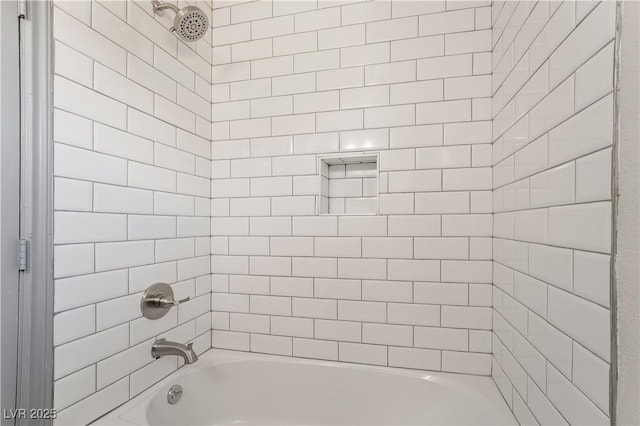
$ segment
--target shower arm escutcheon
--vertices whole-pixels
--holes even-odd
[[[175,12],[177,13],[181,10],[178,7],[170,3],[163,3],[158,0],[152,0],[153,8],[154,6],[154,11],[160,11],[166,9],[171,9]]]
[[[170,9],[173,10],[177,15],[180,11],[180,9],[176,6],[170,3],[162,3],[161,1],[157,0],[152,0],[152,4],[154,9],[154,12],[158,12],[166,9]],[[171,32],[175,32],[177,30],[176,29],[173,25],[170,29]]]
[[[190,297],[179,300],[175,300],[173,289],[167,283],[155,283],[150,286],[143,294],[140,307],[142,314],[144,317],[152,320],[162,318],[173,307],[190,300]]]

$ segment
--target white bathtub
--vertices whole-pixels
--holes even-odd
[[[97,425],[358,425],[518,425],[491,379],[484,377],[369,366],[218,350],[210,350],[195,364],[181,369],[122,406],[97,421]],[[170,387],[177,384],[183,387],[182,399],[172,406],[167,401],[167,393]]]

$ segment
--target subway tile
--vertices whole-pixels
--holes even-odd
[[[527,340],[537,349],[557,368],[565,374],[570,375],[571,371],[572,347],[571,339],[548,323],[545,320],[530,312],[528,319],[528,327]]]
[[[108,97],[93,91],[61,77],[54,77],[54,91],[56,94],[54,101],[54,106],[93,120],[100,122],[122,129],[126,127],[126,105]]]
[[[609,202],[594,203],[560,207],[549,208],[549,243],[556,245],[588,250],[598,251],[604,253],[609,253],[611,248],[610,234],[611,230],[611,206]]]
[[[60,378],[68,374],[87,366],[127,348],[128,344],[129,334],[128,325],[123,325],[93,334],[84,338],[56,347],[55,352],[57,362],[54,367],[54,374],[55,378]],[[73,356],[69,356],[70,353],[76,354]]]
[[[54,382],[54,403],[57,409],[61,410],[91,395],[95,391],[96,381],[96,376],[95,365],[92,365]]]
[[[83,181],[72,179],[55,178],[55,183],[56,191],[54,195],[54,206],[56,210],[85,211],[92,211],[93,190],[93,186],[91,182]]]
[[[326,28],[338,27],[341,23],[341,13],[340,9],[336,7],[301,13],[295,15],[295,28],[296,32],[314,31]]]
[[[315,74],[311,73],[307,73],[305,74],[300,74],[278,77],[274,78],[272,81],[272,95],[286,95],[296,93],[313,92],[315,87]]]
[[[414,238],[414,258],[421,259],[467,259],[469,256],[469,246],[468,239],[464,238]]]
[[[421,80],[451,77],[466,76],[472,74],[473,56],[468,55],[449,55],[417,60],[417,78]]]
[[[249,351],[250,347],[250,334],[246,333],[224,331],[222,330],[212,330],[212,337],[213,347],[225,349]]]
[[[434,305],[467,305],[469,298],[468,286],[466,284],[450,283],[440,283],[416,282],[414,285],[414,303],[422,303]],[[435,325],[433,324],[423,324],[426,325]]]
[[[380,259],[354,259],[342,258],[338,260],[338,278],[372,279],[384,279],[387,275],[387,267],[386,260]]]
[[[492,278],[492,266],[490,261],[442,260],[441,273],[442,280],[452,282],[463,282],[486,283],[490,283]]]
[[[342,25],[346,25],[387,19],[391,18],[391,2],[374,2],[370,4],[363,3],[347,5],[342,7]]]
[[[362,281],[362,299],[365,300],[387,302],[412,302],[412,286],[410,282],[378,281]]]
[[[530,379],[528,382],[528,403],[529,407],[539,421],[544,424],[567,424],[566,420],[564,419],[553,405],[537,386]]]
[[[348,47],[341,49],[341,59],[340,63],[342,68],[373,64],[377,64],[389,61],[390,55],[390,45],[387,41],[383,43],[378,43],[368,44],[364,46],[360,46]]]
[[[140,317],[141,314],[139,306],[140,302],[140,294],[136,294],[109,300],[96,304],[96,315],[95,322],[98,331],[112,327]]]
[[[438,101],[443,100],[443,85],[441,80],[434,80],[432,81],[425,81],[405,83],[392,84],[390,88],[390,100],[391,104],[402,104],[423,102]]]
[[[445,34],[445,55],[451,55],[476,52],[489,51],[491,47],[491,30],[482,30],[480,31],[473,31],[449,34]]]
[[[154,117],[143,113],[129,107],[127,118],[127,132],[170,146],[176,146],[176,132],[175,127]]]
[[[389,172],[389,177],[388,188],[389,192],[409,192],[432,191],[439,191],[442,187],[442,180],[440,170],[418,170],[414,171],[407,171]]]
[[[554,368],[549,368],[547,374],[547,394],[550,400],[570,423],[576,423],[593,422],[602,423],[607,423],[608,419],[606,415],[599,410],[595,404],[575,387],[574,385]]]
[[[251,62],[242,62],[236,63],[212,66],[212,83],[221,83],[245,80],[249,78],[251,73],[250,68]]]
[[[361,342],[361,323],[341,320],[340,321],[326,320],[321,320],[319,319],[314,321],[315,325],[315,337],[321,339],[335,340],[355,342]]]
[[[598,100],[612,90],[613,72],[613,42],[604,48],[576,71],[576,110],[579,110]]]
[[[303,337],[312,338],[314,334],[314,320],[309,318],[301,318],[287,317],[271,316],[271,334],[296,337]],[[294,350],[294,356],[300,356],[295,354],[295,347]]]
[[[148,264],[154,262],[154,245],[152,241],[133,241],[127,242],[106,243],[96,244],[95,250],[96,260],[96,271],[101,271],[117,269]]]
[[[140,85],[99,64],[95,64],[93,85],[95,90],[123,103],[136,108],[146,113],[153,113],[153,93]]]
[[[337,131],[359,129],[363,128],[364,122],[364,115],[362,110],[354,110],[316,113],[316,132],[322,132]]]
[[[124,73],[126,68],[126,51],[108,38],[87,26],[82,24],[74,19],[68,14],[57,7],[53,9],[53,18],[56,23],[54,30],[54,35],[55,39],[61,41],[70,47],[110,67],[119,72]]]
[[[574,263],[573,291],[577,294],[603,306],[609,307],[610,303],[610,257],[607,255],[578,251],[574,251],[573,259]]]
[[[610,366],[588,350],[574,342],[573,359],[573,384],[593,401],[605,414],[609,414],[609,374]]]
[[[316,256],[354,257],[361,257],[361,247],[362,245],[361,238],[357,237],[315,237],[315,250],[314,252]]]
[[[416,167],[423,169],[458,168],[471,166],[471,146],[453,146],[451,147],[440,147],[418,148],[416,151]]]
[[[317,298],[342,299],[348,299],[359,300],[361,297],[361,282],[358,280],[332,279],[328,279],[316,278],[314,285],[314,296]]]
[[[272,1],[263,1],[265,2],[251,3],[247,3],[235,5],[230,8],[231,23],[234,24],[234,23],[251,21],[272,17]]]
[[[447,169],[443,170],[442,183],[442,190],[487,190],[491,188],[491,183],[492,177],[491,168],[461,168],[459,169]]]
[[[443,141],[443,129],[442,125],[434,124],[436,125],[428,125],[399,127],[390,129],[390,146],[393,148],[397,148],[420,147],[427,146],[442,145]],[[380,160],[384,159],[383,155]]]
[[[273,38],[273,52],[274,56],[278,56],[313,51],[317,50],[317,34],[314,32],[308,32],[299,34],[279,36]]]
[[[340,109],[346,109],[389,105],[389,91],[388,87],[382,85],[378,86],[348,89],[344,89],[340,91]]]
[[[253,39],[259,39],[283,35],[292,34],[294,31],[294,16],[291,15],[287,16],[283,16],[258,20],[251,21],[251,35]]]
[[[491,355],[487,354],[468,352],[462,352],[442,351],[442,371],[482,375],[489,375],[491,372]]]
[[[98,4],[92,4],[92,27],[108,38],[147,62],[152,64],[153,58],[153,45],[151,41],[144,37],[132,27],[126,25],[122,25],[120,20],[106,9]]]
[[[350,25],[348,26],[342,26],[318,31],[318,48],[323,50],[326,49],[339,48],[357,45],[363,45],[365,42],[365,25]]]
[[[85,86],[91,87],[93,83],[93,61],[88,57],[74,50],[59,42],[55,42],[55,62],[54,67],[55,73]]]
[[[95,318],[96,314],[94,305],[90,305],[82,307],[56,314],[53,318],[54,338],[54,345],[57,346],[83,337],[95,333]]]
[[[76,146],[80,148],[85,148],[90,149],[93,144],[93,125],[92,121],[58,109],[54,109],[53,136],[53,141]]]
[[[462,9],[462,10],[438,13],[433,13],[421,16],[420,17],[419,25],[420,35],[423,36],[437,34],[443,34],[467,31],[474,29],[475,18],[474,13],[475,9]]]
[[[408,17],[403,18],[372,22],[366,24],[366,39],[367,43],[371,43],[417,37],[418,33],[417,22],[417,17]]]
[[[312,339],[299,339],[297,338],[293,340],[293,356],[304,358],[309,358],[331,360],[336,361],[338,358],[338,344],[339,343]]]
[[[575,162],[575,190],[576,202],[585,202],[607,200],[611,198],[611,183],[612,153],[611,149],[606,149],[579,159]]]
[[[609,320],[610,314],[608,310],[562,290],[550,287],[548,291],[548,313],[547,317],[550,322],[604,359],[608,361],[610,356],[609,345],[610,337]]]
[[[555,89],[531,110],[529,117],[530,135],[533,138],[542,134],[571,116],[574,112],[574,77],[572,76],[566,80]]]
[[[307,257],[303,258],[293,258],[292,270],[292,274],[296,276],[315,277],[336,278],[338,274],[337,260],[335,258]]]
[[[367,65],[365,68],[365,85],[370,85],[396,83],[416,80],[416,61],[403,61],[401,62],[393,62],[386,64]]]
[[[575,115],[554,129],[549,134],[549,161],[550,165],[560,164],[610,145],[612,140],[612,96],[610,95],[601,100]]]
[[[362,333],[363,343],[382,344],[397,346],[413,346],[413,329],[409,326],[384,324],[363,323],[362,328]]]
[[[292,315],[298,317],[305,317],[327,319],[337,319],[337,302],[334,300],[306,298],[292,298]]]
[[[398,259],[392,259],[388,261],[388,279],[393,280],[422,281],[436,281],[440,279],[440,262],[432,260],[420,260]]]
[[[383,149],[387,148],[389,144],[388,140],[389,138],[387,129],[372,129],[370,130],[366,130],[344,131],[340,132],[340,151],[372,150],[373,149]],[[365,120],[370,116],[365,116]]]
[[[575,163],[571,162],[548,170],[530,178],[530,199],[531,207],[540,207],[557,205],[570,204],[575,201]]]
[[[251,352],[257,352],[281,355],[285,355],[292,356],[292,338],[290,337],[275,336],[256,334],[251,334]]]
[[[614,38],[615,34],[615,7],[608,3],[604,3],[598,6],[588,16],[562,43],[554,52],[550,57],[550,84],[555,84],[571,73],[580,65],[586,61],[596,51]]]
[[[129,391],[129,378],[125,377],[115,383],[97,392],[66,409],[58,412],[56,424],[68,424],[74,422],[85,423],[89,423],[93,421],[127,401],[126,396]]]
[[[387,352],[385,346],[353,343],[339,342],[339,361],[378,365],[387,365]]]
[[[364,86],[364,67],[349,67],[351,68],[346,68],[334,70],[320,71],[316,73],[316,90],[328,90]]]
[[[340,101],[338,91],[327,91],[322,92],[303,94],[295,94],[293,100],[293,105],[294,113],[298,114],[325,111],[330,111],[338,109]]]
[[[313,10],[317,8],[317,1],[308,1],[286,2],[281,2],[277,1],[273,3],[273,16],[287,15],[302,12],[309,10]]]
[[[457,100],[455,101],[434,102],[417,104],[416,109],[416,124],[430,124],[445,123],[467,121],[471,120],[471,104],[469,100]]]
[[[468,351],[468,330],[460,329],[455,329],[440,327],[420,327],[416,326],[414,329],[414,346],[420,348],[439,349]]]

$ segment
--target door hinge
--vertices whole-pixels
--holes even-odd
[[[26,19],[27,15],[27,10],[28,6],[27,4],[27,0],[18,0],[18,18],[21,19]]]
[[[24,239],[20,239],[18,242],[18,271],[26,271],[27,267],[29,247],[28,240]]]

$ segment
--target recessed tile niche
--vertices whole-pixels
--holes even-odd
[[[320,182],[319,195],[320,199],[319,208],[319,214],[330,215],[370,214],[375,215],[378,211],[378,153],[371,154],[363,154],[319,157]]]

